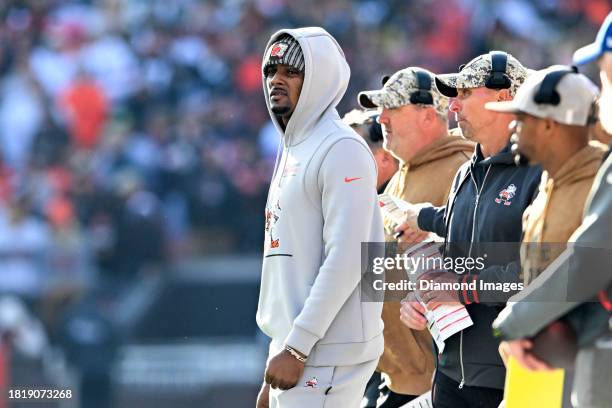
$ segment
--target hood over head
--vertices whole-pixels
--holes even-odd
[[[310,131],[324,114],[332,114],[338,117],[336,107],[346,91],[350,76],[350,70],[344,54],[338,43],[327,31],[319,27],[307,27],[295,29],[282,29],[272,35],[266,47],[262,64],[262,69],[268,61],[271,46],[284,36],[289,35],[299,42],[303,55],[304,61],[304,80],[299,100],[289,121],[284,132],[276,116],[272,112],[270,106],[269,92],[266,85],[266,79],[262,72],[262,79],[266,104],[274,125],[283,138],[284,144],[288,146],[296,145],[306,139]]]

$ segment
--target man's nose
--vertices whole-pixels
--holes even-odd
[[[459,98],[452,98],[449,106],[449,110],[454,113],[459,113],[461,110],[461,104],[458,99]]]
[[[270,85],[274,86],[275,85],[281,84],[283,81],[283,75],[281,75],[277,70],[271,77],[269,80],[270,81]]]
[[[389,120],[387,110],[383,108],[383,109],[380,115],[379,114],[378,123],[381,124],[387,124]]]

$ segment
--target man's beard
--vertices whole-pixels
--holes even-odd
[[[273,114],[280,116],[285,116],[291,112],[291,108],[287,106],[275,106],[270,108]]]

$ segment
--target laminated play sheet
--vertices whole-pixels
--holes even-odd
[[[445,340],[464,329],[474,324],[465,306],[460,303],[445,303],[439,304],[432,309],[427,308],[426,304],[422,302],[417,292],[415,292],[417,298],[427,310],[426,315],[428,328],[437,346],[439,354],[443,352],[445,345]],[[412,259],[421,260],[412,264],[416,266],[413,270],[407,272],[409,279],[419,287],[420,284],[419,279],[423,274],[433,270],[429,267],[433,264],[439,265],[443,262],[433,262],[433,259],[442,257],[439,251],[440,243],[432,241],[424,241],[409,248],[404,254]],[[423,260],[429,260],[432,262],[426,262]]]
[[[404,214],[408,203],[405,201],[385,193],[378,195],[379,201],[379,205],[385,217],[389,218],[397,225],[403,224]]]
[[[464,329],[474,324],[465,306],[458,302],[441,304],[430,310],[428,309],[425,315],[428,321],[427,326],[438,348],[439,353],[443,352],[445,345],[445,340]],[[443,264],[443,260],[439,250],[441,243],[434,239],[438,236],[433,235],[427,239],[408,248],[403,255],[406,259],[409,267],[406,271],[409,279],[417,288],[421,288],[419,279],[423,274],[440,270],[439,266]],[[409,204],[403,200],[382,193],[379,197],[379,204],[383,214],[396,224],[401,224],[404,219],[404,212]],[[418,292],[414,292],[419,300]],[[421,302],[426,308],[425,304]]]

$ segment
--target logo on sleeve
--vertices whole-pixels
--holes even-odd
[[[507,206],[511,205],[511,200],[516,194],[517,188],[514,184],[510,184],[508,187],[500,191],[497,198],[495,198],[495,203],[499,204],[503,203],[506,207]]]
[[[351,178],[345,177],[344,180],[345,183],[349,183],[356,180],[362,179],[362,177],[357,177]]]

